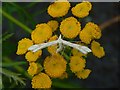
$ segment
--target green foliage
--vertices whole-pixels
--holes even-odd
[[[5,87],[3,86],[2,82],[2,77],[0,73],[0,90]]]
[[[0,67],[11,67],[11,66],[23,65],[27,63],[22,61],[21,62],[11,62],[11,63],[5,63],[3,62],[2,64],[0,64]],[[1,66],[2,65],[2,66]]]
[[[31,33],[31,29],[30,29],[25,25],[19,21],[15,19],[15,18],[11,16],[6,12],[5,11],[0,9],[0,13],[1,13],[7,18],[11,21],[13,22],[22,28],[24,29],[22,30],[26,30],[24,31]]]
[[[4,33],[2,38],[0,38],[0,44],[2,39],[2,41],[5,41],[14,35],[13,33],[9,34],[5,33],[5,35]]]
[[[23,78],[20,77],[19,74],[17,74],[11,71],[4,68],[0,68],[1,69],[2,69],[0,72],[1,73],[7,77],[8,77],[10,82],[13,80],[14,80],[14,82],[18,85],[19,82],[21,85],[25,85],[25,81],[24,83]]]
[[[26,78],[27,76],[27,78],[31,78],[28,74],[26,70],[24,69],[23,65],[27,66],[26,65],[25,63],[17,62],[19,65],[13,65],[12,68],[16,70],[16,71],[20,73]],[[13,60],[8,57],[4,56],[3,59],[4,63],[2,64],[7,63],[13,63]],[[11,67],[9,66],[10,64],[6,67]],[[20,67],[20,65],[21,65],[21,66]]]
[[[17,48],[15,44],[10,42],[11,41],[4,41],[2,44],[2,48],[3,50],[2,55],[5,56],[11,56],[11,54],[15,54]]]

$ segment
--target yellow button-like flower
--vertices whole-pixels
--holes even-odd
[[[66,70],[66,64],[67,64],[63,57],[58,54],[55,55],[54,53],[54,55],[46,57],[45,61],[44,62],[44,68],[46,73],[51,77],[56,78],[61,76]]]
[[[81,29],[81,25],[77,20],[77,19],[73,17],[69,17],[65,19],[61,22],[60,29],[60,31],[64,37],[69,38],[75,38],[79,33]]]
[[[28,39],[29,38],[25,38],[21,40],[18,42],[18,48],[16,54],[21,55],[21,54],[25,54],[30,46],[34,45],[33,44],[32,40]]]
[[[82,30],[79,35],[79,37],[81,40],[83,42],[87,44],[90,44],[91,40],[93,39],[91,35],[92,34],[89,34],[86,30]]]
[[[96,39],[99,39],[101,36],[101,31],[98,25],[91,22],[88,22],[85,27],[87,31],[88,30],[90,34],[91,32],[92,37]]]
[[[88,22],[80,33],[79,36],[82,42],[87,43],[85,44],[90,44],[91,40],[95,39],[99,39],[101,36],[101,31],[98,25],[91,22]]]
[[[102,47],[101,47],[99,43],[95,41],[92,41],[91,46],[92,52],[96,57],[100,58],[104,56],[105,54],[104,48]]]
[[[51,27],[53,32],[57,30],[59,23],[55,20],[51,20],[50,22],[49,20],[47,24]]]
[[[34,76],[34,75],[39,73],[42,67],[42,66],[37,63],[33,62],[31,63],[30,64],[30,65],[28,69],[29,70],[27,70],[29,75]]]
[[[67,14],[70,7],[70,3],[66,0],[58,0],[56,1],[49,6],[48,9],[48,14],[51,16],[55,18],[56,17],[61,17],[66,15]]]
[[[90,69],[85,69],[86,63],[85,57],[86,58],[87,57],[87,53],[92,52],[96,57],[100,58],[104,56],[105,54],[104,48],[100,46],[101,45],[97,42],[93,40],[95,39],[99,39],[102,35],[101,31],[98,25],[92,22],[88,22],[82,30],[81,29],[81,22],[77,19],[82,18],[88,16],[92,7],[91,3],[88,1],[83,0],[83,2],[79,3],[77,3],[74,7],[70,8],[71,7],[69,0],[56,0],[50,4],[47,10],[47,12],[53,19],[49,21],[46,23],[37,24],[34,30],[32,31],[31,36],[31,40],[26,38],[23,39],[18,42],[18,48],[16,53],[19,55],[24,54],[25,54],[25,59],[29,62],[29,66],[27,70],[28,74],[32,77],[32,88],[39,89],[51,88],[52,82],[50,78],[54,78],[63,79],[68,78],[68,74],[67,72],[69,68],[79,79],[85,79],[90,75],[91,71]],[[42,50],[40,49],[44,49],[48,51],[49,55],[46,56],[45,53],[43,53],[43,57],[45,55],[46,57],[44,61],[39,61],[39,58],[42,54]],[[67,12],[68,14],[69,9],[71,9],[71,13],[74,15],[68,17]],[[67,47],[63,52],[59,52],[63,49],[65,44]],[[79,36],[80,41],[70,41],[78,38]],[[89,49],[89,45],[86,44],[91,44],[91,49]],[[57,18],[61,18],[62,21],[57,20]],[[68,56],[64,54],[64,53],[68,53]],[[69,61],[64,59],[64,58],[68,59],[69,57]],[[70,48],[74,47],[73,48],[73,49]]]
[[[31,62],[35,62],[41,55],[42,54],[42,50],[38,50],[40,51],[34,52],[30,51],[26,53],[25,57],[27,61]]]
[[[85,56],[87,55],[82,53],[76,49],[73,48],[72,51],[73,56],[79,56],[80,57]]]
[[[72,56],[70,59],[70,63],[69,63],[71,71],[73,72],[77,72],[83,70],[85,67],[85,63],[86,63],[85,59],[81,58],[83,57],[76,56]]]
[[[37,25],[35,30],[33,30],[32,34],[31,32],[31,37],[34,42],[37,43],[41,43],[49,39],[52,35],[52,30],[48,24],[42,23],[44,24],[39,24]]]
[[[82,77],[82,79],[86,79],[89,75],[91,72],[92,71],[88,69],[84,69],[84,70],[77,72],[76,71],[76,76],[81,79]]]
[[[50,45],[47,49],[50,54],[56,54],[56,52],[58,45],[52,45],[51,47]],[[53,41],[58,39],[57,35],[52,36],[49,40],[49,42]]]
[[[89,11],[91,10],[92,6],[90,2],[86,1],[81,3],[80,3],[76,5],[76,6],[71,9],[73,15],[80,18],[83,18],[89,15]]]
[[[59,36],[55,35],[51,37],[50,38],[48,42],[50,42],[58,39],[58,37]]]
[[[43,73],[41,73],[33,77],[32,82],[32,88],[50,88],[52,83],[50,78],[47,74]]]

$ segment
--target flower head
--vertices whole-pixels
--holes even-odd
[[[28,69],[29,70],[27,70],[29,75],[33,76],[38,73],[39,73],[41,69],[40,70],[41,66],[37,63],[32,62],[31,64],[30,62],[30,65]]]
[[[90,44],[91,40],[95,39],[99,39],[101,36],[101,31],[97,24],[91,23],[93,22],[88,22],[80,33],[79,36],[82,41],[83,42],[87,44]]]
[[[47,74],[43,73],[41,73],[33,77],[32,82],[32,88],[50,88],[52,83],[50,78]]]
[[[32,40],[36,43],[38,43],[38,44],[43,42],[49,39],[52,35],[52,30],[49,25],[48,25],[44,23],[43,24],[39,24],[37,25],[35,31],[34,29],[31,35]]]
[[[92,52],[96,57],[100,58],[104,56],[105,54],[104,48],[102,47],[101,47],[99,43],[95,41],[92,41],[91,46]]]
[[[101,36],[101,31],[98,25],[92,22],[88,22],[85,27],[84,29],[86,29],[86,30],[90,35],[91,33],[91,36],[95,39],[99,39]]]
[[[50,21],[49,20],[47,24],[51,27],[53,32],[57,30],[59,23],[57,21],[53,20]]]
[[[41,55],[42,54],[42,50],[38,50],[40,51],[34,52],[30,51],[26,53],[25,57],[27,61],[31,62],[35,62]]]
[[[81,29],[81,25],[77,20],[77,19],[73,17],[69,17],[65,19],[61,22],[60,29],[60,31],[64,37],[69,38],[75,38],[79,33]]]
[[[80,3],[76,5],[76,6],[71,9],[73,15],[77,16],[75,17],[83,18],[89,15],[89,11],[91,10],[92,6],[90,2],[86,1],[81,3]]]
[[[48,14],[51,16],[55,18],[56,17],[61,17],[66,15],[67,14],[70,7],[70,3],[66,0],[58,0],[56,1],[49,6],[48,9]]]
[[[46,73],[51,77],[56,78],[61,76],[66,70],[66,62],[63,57],[58,54],[55,55],[54,53],[54,55],[46,57],[45,61],[44,62],[44,68]]]
[[[85,64],[86,62],[82,57],[76,56],[72,56],[70,59],[70,63],[69,63],[71,71],[73,72],[77,72],[83,70],[85,68]]]
[[[24,54],[26,53],[25,57],[29,63],[28,72],[28,74],[32,76],[32,81],[31,83],[33,88],[37,89],[38,88],[50,88],[52,84],[50,77],[52,78],[56,78],[63,79],[68,78],[68,74],[66,70],[70,69],[78,78],[82,79],[86,79],[92,71],[89,69],[85,69],[86,63],[85,57],[87,57],[87,53],[90,53],[92,50],[93,55],[94,55],[99,58],[103,57],[105,54],[104,48],[100,46],[101,45],[97,42],[92,40],[96,39],[100,39],[102,35],[101,31],[98,25],[92,22],[88,22],[82,30],[81,29],[81,23],[80,21],[76,19],[83,18],[89,15],[90,10],[92,9],[92,4],[88,1],[84,1],[81,3],[76,4],[71,10],[73,15],[77,17],[77,18],[70,16],[66,18],[64,17],[68,12],[71,6],[68,0],[55,0],[55,2],[52,2],[49,6],[47,10],[48,14],[53,17],[54,20],[51,20],[46,23],[37,24],[35,29],[33,30],[31,34],[31,38],[32,40],[25,38],[19,41],[18,44],[18,48],[16,53],[19,55]],[[50,54],[50,56],[46,56],[45,60],[42,62],[37,59],[41,56],[43,48],[47,48],[47,50]],[[78,41],[74,41],[78,43],[75,43],[69,42],[74,39],[76,40],[78,39],[77,35],[79,35],[80,41]],[[87,46],[85,45],[90,44],[91,44],[91,49],[89,49],[89,45]],[[60,26],[57,20],[58,18],[60,22],[61,20]],[[64,48],[64,45],[68,47],[72,47],[70,48]],[[63,36],[67,40],[62,39]],[[46,53],[43,53],[43,57],[44,55]],[[61,31],[56,31],[56,30],[60,30]],[[43,64],[41,66],[40,62],[41,63]],[[66,63],[70,62],[69,63],[69,64]]]
[[[51,45],[53,46],[49,46],[47,49],[50,54],[56,54],[56,52],[58,45]],[[49,42],[52,41],[57,40],[58,36],[57,38],[57,35],[52,36],[49,40]]]
[[[76,76],[81,79],[82,77],[82,79],[86,79],[89,75],[91,72],[91,70],[87,69],[83,69],[82,71],[76,72]]]
[[[91,40],[93,39],[91,35],[92,34],[89,34],[86,30],[82,30],[79,35],[80,38],[82,42],[87,43],[85,44],[90,44]]]
[[[25,38],[21,40],[18,42],[18,48],[16,54],[21,55],[21,54],[25,54],[26,53],[28,48],[33,45],[33,44],[32,40],[28,39],[29,38]]]

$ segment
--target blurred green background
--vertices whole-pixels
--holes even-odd
[[[26,37],[30,38],[30,30],[34,30],[36,25],[36,24],[40,23],[47,22],[53,18],[49,16],[47,12],[47,8],[51,2],[4,2],[2,4],[2,36],[1,34],[0,40],[2,40],[2,66],[0,66],[1,69],[2,67],[2,72],[0,72],[1,75],[2,73],[2,78],[3,88],[31,88],[31,81],[28,74],[27,73],[28,63],[25,59],[24,56],[25,55],[21,56],[16,55],[17,45],[18,41]],[[94,56],[90,54],[87,58],[87,67],[91,69],[93,71],[92,72],[88,78],[84,80],[80,79],[79,79],[74,75],[69,75],[72,77],[68,77],[70,78],[63,80],[55,79],[54,78],[52,87],[55,88],[112,88],[116,87],[115,88],[119,87],[119,82],[118,75],[119,77],[118,58],[119,40],[119,36],[118,34],[119,30],[119,26],[118,22],[116,22],[107,27],[103,29],[102,34],[103,34],[100,40],[98,40],[105,49],[106,54],[104,58],[99,59]],[[82,29],[86,23],[90,21],[91,21],[99,25],[103,25],[104,23],[105,22],[115,17],[120,15],[119,10],[119,8],[120,4],[118,3],[93,2],[93,8],[88,17],[79,20],[82,22]],[[65,17],[71,16],[71,15],[70,11]],[[71,6],[73,6],[77,3],[71,2]],[[0,12],[1,14],[1,9]]]

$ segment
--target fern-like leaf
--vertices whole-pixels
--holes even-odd
[[[10,81],[10,83],[12,79],[16,84],[17,86],[19,82],[20,84],[25,86],[25,81],[24,83],[23,78],[19,77],[20,74],[15,74],[17,73],[11,72],[11,71],[4,68],[0,68],[1,69],[3,70],[1,71],[0,72],[1,73],[7,77],[8,77]]]

